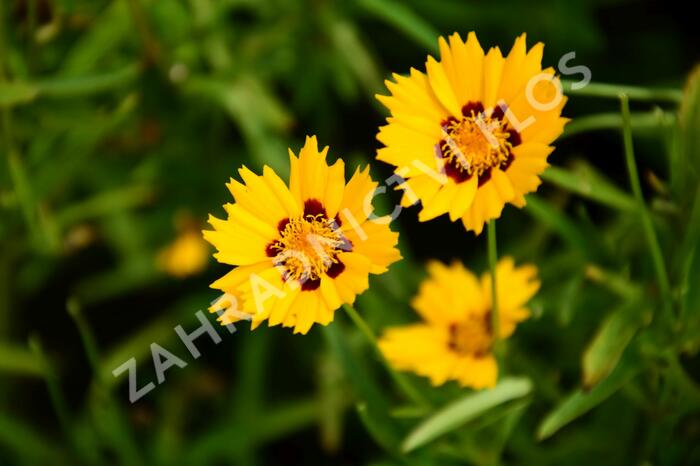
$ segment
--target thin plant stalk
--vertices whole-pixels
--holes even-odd
[[[489,266],[491,278],[491,296],[492,300],[491,313],[491,326],[493,338],[493,344],[495,349],[500,337],[500,324],[497,285],[497,267],[498,257],[497,248],[496,221],[493,219],[489,221],[487,229],[488,251]]]
[[[623,126],[622,130],[624,149],[628,173],[633,194],[638,204],[639,212],[646,240],[650,251],[657,280],[664,303],[664,309],[670,314],[672,313],[670,285],[666,267],[656,232],[653,226],[652,220],[644,200],[643,196],[634,154],[631,125],[630,120],[629,97],[622,92],[619,96],[621,104],[621,112],[623,120]]]
[[[372,330],[353,306],[345,303],[343,307],[346,311],[355,325],[369,342],[377,356],[385,367],[396,384],[404,393],[408,399],[420,406],[427,407],[431,405],[404,376],[396,371],[386,359],[379,348],[376,336]]]

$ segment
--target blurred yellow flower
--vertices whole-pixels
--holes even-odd
[[[379,342],[380,349],[392,365],[401,370],[408,370],[430,378],[432,384],[437,386],[454,379],[461,385],[478,389],[495,386],[499,367],[492,353],[493,335],[491,324],[491,278],[489,273],[485,273],[480,280],[458,261],[448,267],[436,261],[428,263],[429,277],[422,283],[418,294],[411,303],[423,319],[424,323],[391,328],[386,331]],[[531,312],[524,306],[540,287],[537,277],[537,269],[531,265],[515,267],[512,258],[502,258],[496,268],[499,312],[499,339],[507,338],[514,332],[516,324],[528,318]]]
[[[381,127],[377,139],[385,145],[377,152],[377,159],[396,166],[396,174],[407,180],[399,187],[405,191],[402,202],[407,207],[420,200],[423,204],[418,220],[427,221],[448,212],[452,222],[461,218],[465,228],[479,234],[487,220],[499,217],[505,204],[509,202],[519,207],[526,205],[524,195],[537,189],[540,183],[539,175],[547,165],[547,158],[553,149],[550,145],[562,132],[567,119],[560,116],[566,100],[553,68],[541,69],[543,43],[538,43],[527,52],[524,34],[517,38],[508,56],[504,58],[498,47],[491,48],[486,55],[472,31],[465,43],[456,32],[447,40],[439,38],[441,60],[428,56],[425,74],[412,68],[409,77],[393,74],[394,81],[385,81],[391,96],[376,96],[391,112],[387,125]]]
[[[210,216],[211,231],[204,231],[204,237],[219,250],[215,255],[218,261],[238,267],[214,283],[212,287],[240,298],[238,313],[250,316],[253,329],[266,319],[270,326],[281,324],[286,327],[294,327],[294,332],[305,334],[315,322],[326,325],[333,320],[335,310],[345,303],[352,303],[357,295],[368,288],[368,275],[384,273],[390,264],[401,258],[397,248],[398,234],[389,230],[388,217],[369,219],[373,209],[366,200],[370,198],[377,185],[369,176],[369,167],[361,172],[358,168],[346,185],[344,163],[340,159],[330,166],[326,162],[327,147],[319,152],[316,137],[308,137],[297,158],[290,149],[291,172],[289,186],[269,167],[264,167],[262,177],[244,167],[239,170],[243,183],[233,180],[227,185],[235,200],[234,204],[224,205],[229,218],[223,220]]]
[[[161,250],[157,257],[157,263],[160,269],[175,277],[182,278],[196,274],[200,272],[206,267],[209,254],[209,245],[203,240],[199,231],[195,229],[187,229],[180,234],[173,242]]]

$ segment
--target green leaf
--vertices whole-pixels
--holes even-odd
[[[377,443],[379,445],[388,452],[396,454],[399,438],[392,425],[388,423],[380,416],[375,416],[373,412],[369,409],[366,403],[361,403],[357,405],[357,413],[363,425]]]
[[[700,165],[700,133],[697,131],[700,126],[700,66],[697,66],[691,74],[687,81],[679,114],[680,155],[681,159],[676,167],[672,167],[680,171],[679,175],[682,180],[688,180],[689,176],[696,180],[699,175],[698,168]]]
[[[526,211],[536,219],[542,222],[557,233],[571,246],[589,256],[593,256],[592,246],[588,238],[582,233],[582,229],[574,222],[558,209],[554,207],[549,203],[533,195],[527,195]]]
[[[58,77],[40,81],[35,84],[37,91],[41,92],[42,96],[58,98],[70,98],[89,95],[112,90],[133,82],[139,75],[141,68],[139,64],[131,64],[124,67],[105,73],[92,74],[82,76]]]
[[[612,395],[633,378],[640,368],[622,361],[611,374],[592,389],[588,391],[581,389],[575,391],[546,416],[537,429],[537,439],[543,440],[553,435],[563,427],[600,404]]]
[[[621,115],[617,112],[611,113],[601,113],[577,117],[566,126],[560,139],[569,137],[587,132],[599,130],[608,130],[613,129],[618,130],[622,128],[623,122]],[[630,124],[634,131],[648,131],[658,130],[662,124],[667,125],[673,124],[675,120],[675,115],[666,112],[658,108],[648,112],[638,112],[631,114]]]
[[[321,329],[328,345],[343,368],[345,375],[351,384],[358,397],[362,399],[371,407],[376,407],[383,411],[387,411],[388,418],[388,401],[374,379],[368,372],[364,365],[358,360],[349,348],[346,340],[341,334],[338,325],[332,325]]]
[[[491,409],[505,402],[525,396],[532,390],[532,382],[526,378],[507,378],[498,383],[494,388],[467,394],[467,395],[449,404],[417,426],[405,439],[401,447],[404,452],[409,452],[430,442],[460,427]]]
[[[39,88],[32,84],[24,82],[0,82],[0,107],[8,107],[19,104],[27,103],[33,101],[39,93]]]
[[[119,2],[111,2],[91,24],[90,28],[80,36],[66,56],[62,58],[62,69],[61,74],[65,76],[79,76],[99,67],[104,57],[112,57],[114,49],[118,48],[126,39],[131,37],[134,31],[129,16],[127,2],[117,1]]]
[[[632,301],[611,313],[602,323],[593,339],[586,350],[583,357],[583,384],[585,388],[590,388],[609,375],[618,363],[624,351],[640,327],[651,320],[651,314],[647,309],[641,308],[639,301]]]
[[[688,262],[686,268],[685,275],[682,287],[682,314],[683,318],[692,319],[689,326],[693,328],[697,327],[700,323],[700,286],[697,285],[700,283],[700,247],[696,247],[690,253]],[[696,342],[698,337],[694,336]]]
[[[397,28],[411,38],[418,44],[425,47],[429,51],[434,53],[438,51],[437,40],[439,33],[432,25],[427,22],[420,16],[415,13],[403,2],[399,2],[395,0],[360,0],[359,5],[366,9],[370,13]]]
[[[32,426],[25,424],[19,420],[11,418],[5,413],[0,413],[0,448],[1,452],[9,451],[13,452],[25,460],[30,460],[35,464],[61,464],[63,453],[51,442],[34,430]]]
[[[663,101],[675,103],[680,102],[682,98],[682,94],[678,89],[668,88],[652,88],[602,83],[597,83],[591,82],[581,88],[573,89],[574,82],[569,80],[562,80],[561,83],[565,94],[605,98],[618,99],[621,94],[626,94],[630,100],[647,101]]]
[[[546,171],[541,175],[543,179],[565,189],[597,202],[620,210],[633,212],[637,210],[637,203],[632,197],[620,189],[589,165],[584,162],[578,162],[571,171],[553,166],[548,167]]]
[[[382,88],[382,82],[381,77],[374,59],[369,52],[367,48],[360,39],[360,35],[353,24],[344,20],[333,19],[328,26],[330,35],[339,56],[343,57],[347,67],[355,75],[358,82],[362,84],[369,94],[377,92]]]

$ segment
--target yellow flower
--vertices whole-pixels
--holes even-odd
[[[189,229],[180,234],[174,241],[159,252],[157,258],[157,263],[160,269],[175,277],[182,278],[199,273],[205,268],[209,254],[209,246],[202,240],[201,236],[197,230]]]
[[[428,266],[430,276],[422,283],[418,294],[411,304],[425,321],[421,323],[388,329],[379,341],[380,348],[391,364],[401,370],[408,370],[430,378],[433,385],[440,385],[450,380],[455,380],[463,386],[482,388],[494,386],[497,380],[498,368],[492,352],[493,336],[491,325],[491,274],[485,273],[480,280],[460,263],[456,262],[449,267],[433,260]],[[515,268],[512,258],[502,258],[496,268],[499,312],[499,339],[507,338],[514,332],[516,324],[528,318],[530,313],[525,305],[540,287],[536,268],[530,264]]]
[[[294,332],[305,334],[315,322],[326,325],[333,320],[334,312],[344,303],[352,303],[357,295],[368,288],[368,275],[384,273],[389,265],[401,258],[397,248],[398,235],[388,228],[389,217],[374,218],[369,200],[377,185],[369,176],[369,166],[364,170],[357,169],[346,185],[343,160],[338,160],[330,167],[326,162],[327,146],[319,153],[316,137],[308,137],[297,158],[290,149],[291,172],[289,186],[269,167],[264,167],[262,177],[244,167],[239,170],[243,183],[233,180],[227,185],[235,200],[234,204],[224,205],[229,217],[225,221],[209,216],[213,231],[204,231],[204,237],[219,250],[215,255],[218,261],[238,267],[211,285],[238,299],[239,315],[251,317],[253,329],[266,319],[269,326],[281,324],[286,327],[294,327]]]
[[[487,220],[499,217],[506,202],[521,207],[525,205],[524,195],[537,189],[540,182],[539,175],[547,165],[547,157],[554,148],[550,145],[562,132],[567,119],[560,116],[566,100],[553,68],[541,69],[543,43],[538,43],[527,52],[524,34],[517,38],[508,56],[504,58],[498,47],[491,48],[486,55],[472,31],[465,43],[456,32],[449,39],[449,43],[441,37],[439,41],[441,61],[429,56],[426,64],[427,74],[412,68],[409,77],[393,74],[394,81],[385,81],[391,96],[376,96],[391,112],[387,125],[381,127],[376,138],[386,146],[378,150],[377,158],[397,167],[396,174],[407,180],[399,187],[404,190],[403,205],[408,206],[420,200],[423,204],[418,220],[427,221],[448,212],[452,222],[461,218],[465,228],[479,234]]]

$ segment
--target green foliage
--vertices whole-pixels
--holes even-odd
[[[0,9],[0,464],[112,465],[325,464],[421,465],[590,464],[592,458],[606,464],[697,464],[700,401],[700,73],[687,50],[698,34],[676,25],[679,13],[658,21],[637,4],[580,1],[494,2],[367,0],[1,0]],[[244,164],[259,172],[266,163],[286,176],[288,146],[297,149],[306,134],[314,134],[350,167],[373,161],[377,128],[385,117],[374,98],[391,72],[404,74],[437,51],[437,36],[475,29],[483,45],[500,44],[504,50],[526,29],[529,43],[546,42],[545,63],[553,66],[569,50],[592,70],[594,82],[578,90],[572,77],[564,79],[569,122],[539,187],[521,213],[509,206],[498,223],[500,253],[537,265],[543,287],[531,304],[533,317],[499,348],[501,381],[492,389],[476,392],[451,383],[434,388],[424,378],[394,371],[379,353],[375,339],[386,327],[418,320],[409,306],[429,258],[462,259],[472,270],[487,270],[486,235],[476,237],[443,220],[418,225],[415,209],[405,209],[392,227],[401,231],[402,261],[377,278],[352,308],[337,310],[335,322],[302,338],[278,328],[217,330],[224,341],[217,345],[200,336],[201,357],[193,359],[173,330],[178,325],[191,332],[200,324],[194,314],[217,297],[207,286],[223,271],[210,260],[208,269],[186,278],[169,277],[158,263],[161,253],[183,230],[203,228],[207,213],[219,214],[228,197],[224,184]],[[114,377],[112,371],[133,356],[138,368],[138,387],[155,381],[150,344],[161,344],[188,364],[167,370],[165,382],[131,405],[128,376]],[[398,196],[378,196],[379,208],[389,211]],[[384,165],[372,163],[375,180],[390,174]]]

